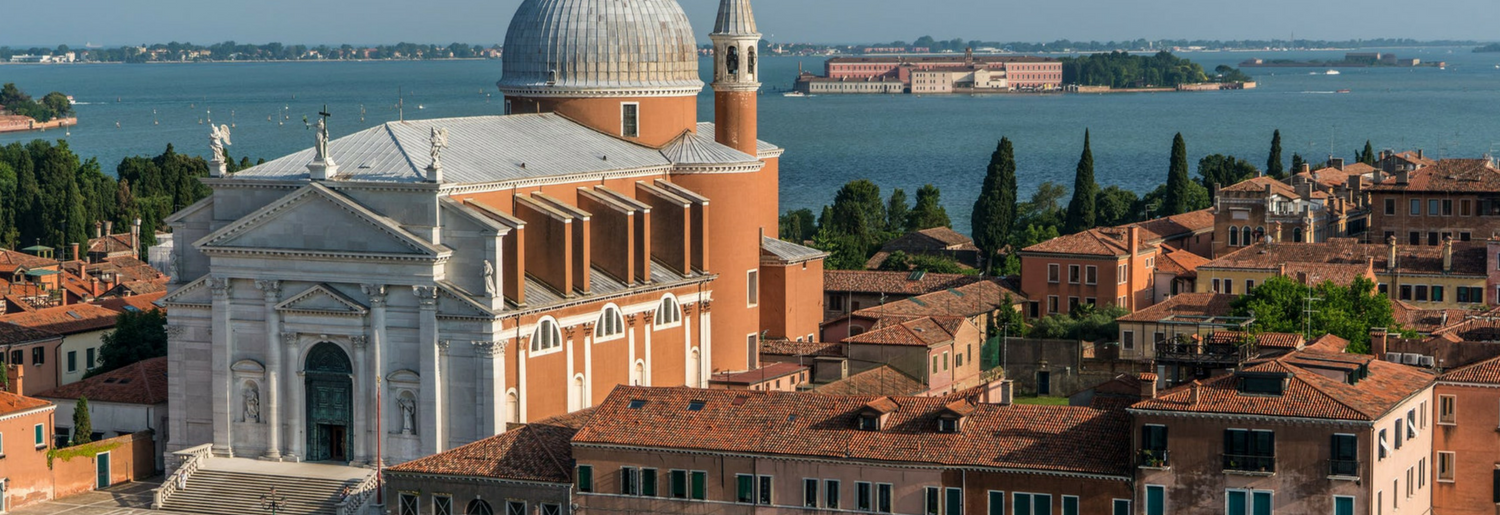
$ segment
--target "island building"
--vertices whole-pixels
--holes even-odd
[[[962,56],[891,56],[835,57],[825,62],[824,76],[801,72],[793,89],[808,94],[883,93],[892,94],[902,93],[921,94],[1031,91],[1060,91],[1062,87],[1062,62],[1051,58],[1020,56],[975,56],[971,48]]]
[[[167,453],[211,443],[212,455],[366,464],[412,460],[503,433],[508,425],[560,416],[598,405],[619,385],[707,387],[713,375],[756,370],[762,338],[808,338],[822,320],[822,252],[777,240],[779,147],[757,139],[758,43],[760,39],[748,0],[722,0],[714,28],[714,122],[695,120],[700,83],[694,31],[676,0],[525,0],[509,25],[500,86],[508,115],[393,122],[330,140],[327,113],[318,122],[316,146],[230,175],[217,159],[207,183],[214,194],[172,216],[171,292],[159,302],[169,308]],[[217,130],[211,148],[219,153],[225,138]]]

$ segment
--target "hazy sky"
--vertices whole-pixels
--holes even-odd
[[[962,38],[1005,41],[1098,40],[1146,38],[1263,39],[1278,38],[1343,39],[1385,37],[1500,40],[1500,4],[1495,0],[1069,0],[756,0],[755,7],[761,30],[774,40],[827,43],[911,40],[926,33],[941,39]],[[110,45],[179,41],[203,44],[228,40],[251,43],[392,43],[402,41],[425,43],[500,43],[518,0],[75,0],[66,3],[62,23],[8,23],[0,35],[0,45],[81,45],[87,42]],[[681,0],[702,40],[711,27],[718,0]],[[3,0],[40,9],[48,0]]]

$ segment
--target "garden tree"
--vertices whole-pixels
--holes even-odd
[[[1163,184],[1141,198],[1136,208],[1136,213],[1141,213],[1144,219],[1174,215],[1165,210],[1167,190],[1168,185]],[[1212,203],[1210,192],[1196,181],[1189,180],[1187,188],[1186,203],[1186,211],[1196,211],[1210,207]]]
[[[1274,131],[1266,168],[1266,174],[1276,179],[1281,180],[1285,178],[1286,173],[1282,166],[1282,160],[1281,137],[1278,129]],[[1293,173],[1298,171],[1294,166]]]
[[[958,274],[973,273],[974,271],[964,268],[953,258],[946,256],[939,256],[920,254],[908,254],[899,250],[891,253],[882,263],[879,269],[886,271],[921,271],[933,273]]]
[[[17,208],[22,204],[17,198],[17,175],[13,167],[0,160],[0,248],[15,248],[19,237],[19,233],[15,226]]]
[[[1056,238],[1060,236],[1057,225],[1053,224],[1043,225],[1029,224],[1012,239],[1014,249],[1020,250],[1033,245]]]
[[[813,213],[810,209],[804,208],[790,211],[779,218],[779,232],[781,239],[799,244],[809,240],[816,234],[817,228]]]
[[[1014,227],[1017,232],[1025,230],[1028,225],[1051,226],[1055,232],[1062,225],[1064,214],[1058,203],[1068,192],[1067,187],[1048,181],[1043,181],[1028,201],[1019,205],[1017,219]],[[1016,249],[1024,246],[1015,246]]]
[[[832,209],[832,218],[824,223],[825,227],[837,234],[854,236],[863,240],[866,245],[873,243],[875,238],[884,230],[886,220],[884,207],[878,186],[866,179],[859,179],[847,183],[836,193]]]
[[[978,198],[975,202],[971,217],[971,228],[976,245],[980,248],[983,261],[982,266],[986,272],[993,271],[992,261],[995,255],[1007,245],[1014,230],[1017,215],[1016,168],[1013,144],[1008,138],[1002,137],[996,150],[992,155]]]
[[[819,230],[813,237],[811,246],[828,254],[824,262],[825,269],[836,270],[864,270],[866,261],[865,247],[852,236],[837,234],[825,227]]]
[[[1033,338],[1096,341],[1118,337],[1118,326],[1115,320],[1130,313],[1127,309],[1111,305],[1100,307],[1084,304],[1065,314],[1054,314],[1035,321],[1028,332],[1028,336]]]
[[[9,386],[8,369],[9,365],[0,363],[0,390],[8,390]]]
[[[910,208],[907,196],[903,189],[899,188],[894,188],[887,203],[886,216],[886,231],[896,233],[901,233],[905,232],[910,214]]]
[[[73,416],[73,433],[70,445],[76,446],[92,442],[92,426],[88,403],[86,396],[80,396],[75,405],[75,410]]]
[[[1096,219],[1099,226],[1116,226],[1138,221],[1136,206],[1140,201],[1134,192],[1115,185],[1111,185],[1100,192],[1097,198],[1097,212]]]
[[[1090,132],[1086,130],[1083,150],[1076,168],[1073,196],[1069,204],[1063,232],[1067,234],[1075,233],[1094,228],[1096,221],[1097,198],[1099,191],[1099,187],[1095,180],[1093,159],[1090,147]]]
[[[1291,169],[1292,173],[1299,173],[1304,165],[1308,164],[1304,159],[1299,153],[1294,153],[1291,159]]]
[[[166,314],[159,310],[153,309],[148,311],[127,311],[120,314],[114,330],[103,335],[97,367],[87,373],[86,377],[102,374],[143,360],[166,355],[167,344],[166,323]]]
[[[1000,338],[1014,338],[1027,336],[1028,327],[1021,312],[1017,310],[1001,308],[988,327],[990,338],[983,343],[981,349],[981,368],[987,370],[1001,365],[1003,348]],[[1002,306],[1013,306],[1015,302],[1011,294],[1005,293]]]
[[[1156,86],[1163,87],[1174,87],[1180,84],[1207,82],[1208,78],[1201,66],[1185,59],[1178,58],[1168,52],[1163,51],[1151,56],[1133,55],[1126,52],[1117,51],[1109,53],[1100,53],[1087,56],[1062,58],[1064,83],[1088,86],[1110,86],[1116,88]]]
[[[1348,286],[1339,286],[1329,281],[1310,287],[1283,276],[1274,276],[1232,302],[1232,311],[1235,316],[1254,316],[1256,320],[1251,329],[1256,332],[1303,333],[1305,320],[1312,340],[1330,333],[1350,341],[1349,352],[1368,353],[1370,348],[1369,329],[1382,326],[1394,331],[1399,329],[1394,319],[1391,305],[1387,296],[1376,292],[1376,285],[1366,277],[1358,277]],[[1308,298],[1315,298],[1311,313],[1306,313]]]
[[[1174,136],[1172,147],[1169,171],[1163,203],[1157,216],[1169,216],[1192,211],[1189,198],[1191,181],[1189,175],[1185,142],[1180,132]]]
[[[945,210],[941,204],[939,188],[931,184],[926,184],[917,191],[915,205],[908,217],[907,230],[913,231],[939,227],[951,227],[951,222]]]
[[[1374,167],[1377,163],[1377,157],[1370,141],[1367,139],[1363,151],[1357,154],[1358,157],[1357,161]]]
[[[1232,185],[1256,176],[1259,171],[1251,164],[1245,160],[1219,154],[1212,154],[1201,159],[1199,163],[1199,172],[1204,188],[1211,192],[1217,189]]]

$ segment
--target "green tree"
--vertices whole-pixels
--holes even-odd
[[[1291,160],[1291,173],[1293,174],[1301,172],[1303,167],[1307,164],[1304,158],[1297,153],[1294,153]]]
[[[911,211],[906,193],[900,188],[894,188],[887,203],[886,216],[886,231],[894,233],[904,233],[908,224]]]
[[[1274,131],[1266,168],[1266,173],[1273,178],[1280,180],[1286,178],[1286,173],[1282,166],[1282,160],[1281,137],[1278,129]]]
[[[80,396],[75,405],[75,409],[73,415],[73,434],[71,440],[71,445],[75,446],[90,443],[92,440],[92,427],[88,401],[86,396]]]
[[[1118,338],[1117,318],[1130,314],[1128,310],[1117,306],[1107,305],[1102,307],[1087,305],[1081,305],[1065,314],[1054,314],[1035,321],[1028,333],[1028,337],[1048,339],[1061,339],[1095,341]]]
[[[938,227],[946,227],[951,226],[951,222],[940,200],[940,190],[932,184],[926,184],[917,191],[915,205],[908,218],[908,230],[914,231]]]
[[[1253,332],[1303,333],[1305,327],[1310,333],[1309,338],[1314,339],[1327,334],[1333,334],[1350,341],[1349,352],[1369,353],[1369,328],[1382,327],[1395,331],[1400,329],[1395,322],[1389,299],[1376,291],[1376,285],[1365,277],[1356,278],[1349,286],[1339,286],[1329,281],[1310,287],[1283,276],[1274,276],[1244,295],[1236,298],[1231,305],[1234,316],[1253,316],[1256,320],[1252,327]],[[1307,308],[1308,298],[1318,299],[1310,314]]]
[[[875,236],[883,231],[886,222],[884,206],[878,186],[866,179],[859,179],[847,183],[836,193],[832,209],[832,219],[826,222],[828,228],[838,234],[854,236],[864,239],[867,243],[872,242]]]
[[[1177,133],[1173,140],[1169,173],[1166,186],[1165,196],[1158,216],[1167,216],[1189,212],[1191,207],[1189,199],[1191,180],[1189,176],[1185,142],[1181,133]]]
[[[1259,173],[1254,166],[1245,160],[1219,154],[1215,154],[1204,157],[1199,163],[1199,172],[1203,186],[1211,192],[1223,187],[1235,184],[1255,176]]]
[[[1360,155],[1357,161],[1374,167],[1377,163],[1377,156],[1370,141],[1367,139],[1363,151]]]
[[[1117,186],[1111,185],[1100,192],[1097,198],[1097,219],[1099,226],[1116,226],[1138,221],[1136,208],[1139,202],[1137,195],[1132,191]]]
[[[147,311],[128,311],[119,315],[114,330],[102,336],[103,343],[100,350],[98,367],[88,372],[87,376],[93,376],[117,369],[143,360],[166,355],[167,340],[166,329],[166,314],[159,310],[154,309]]]
[[[816,221],[811,209],[804,208],[787,212],[779,219],[779,230],[781,239],[799,244],[811,239],[817,231]],[[122,184],[127,184],[122,180]]]
[[[986,272],[992,271],[994,257],[1008,244],[1015,227],[1017,213],[1016,168],[1013,144],[1008,138],[1002,137],[989,163],[979,197],[976,201],[971,216],[971,228],[976,245],[981,249]]]
[[[1063,232],[1070,234],[1094,228],[1096,223],[1097,198],[1099,191],[1099,187],[1094,177],[1094,165],[1090,145],[1090,133],[1086,130],[1083,150],[1076,168],[1073,196],[1069,204]]]
[[[62,117],[67,117],[73,114],[73,110],[72,105],[65,94],[53,91],[44,96],[41,102],[57,116]]]

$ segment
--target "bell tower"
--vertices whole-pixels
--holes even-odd
[[[758,80],[759,64],[758,45],[762,36],[757,30],[749,0],[721,0],[715,26],[710,38],[714,46],[714,80],[712,84],[715,94],[715,141],[753,156],[757,155],[757,96],[760,85]]]

